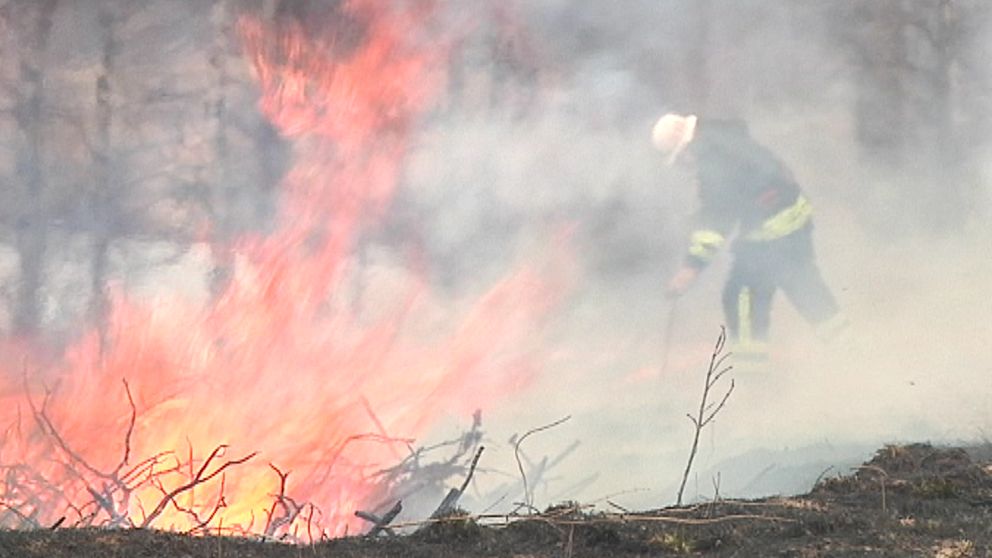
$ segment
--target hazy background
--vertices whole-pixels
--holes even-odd
[[[561,458],[535,488],[539,506],[567,498],[590,502],[620,491],[613,501],[635,508],[671,503],[692,435],[685,413],[697,406],[706,361],[721,324],[719,295],[729,258],[722,256],[673,310],[662,289],[683,255],[694,198],[686,177],[666,170],[648,142],[653,120],[668,110],[747,118],[756,137],[790,164],[814,205],[820,266],[852,323],[850,339],[824,346],[781,298],[773,315],[775,369],[760,376],[736,374],[737,389],[704,439],[688,496],[712,497],[716,477],[723,497],[805,490],[830,465],[836,473],[886,442],[983,440],[992,423],[992,385],[989,216],[992,200],[992,7],[980,0],[857,0],[841,2],[756,0],[544,0],[527,2],[450,2],[450,25],[475,26],[451,59],[451,83],[439,107],[422,123],[399,196],[381,224],[355,249],[370,285],[403,273],[410,244],[423,250],[436,297],[470,300],[517,264],[543,251],[548,232],[570,225],[580,274],[545,332],[546,368],[531,391],[482,414],[490,440],[472,507],[481,509],[520,488],[510,437],[571,414],[569,422],[529,438],[525,449],[532,460]],[[330,13],[338,2],[227,2],[88,0],[0,0],[0,330],[9,340],[29,338],[53,351],[105,317],[107,290],[115,284],[142,296],[206,298],[229,270],[227,242],[245,232],[265,232],[278,206],[277,184],[292,154],[255,108],[257,93],[231,26],[242,9],[274,14],[291,3]],[[435,435],[445,440],[471,421],[455,415]],[[674,311],[671,345],[665,349],[669,313]]]

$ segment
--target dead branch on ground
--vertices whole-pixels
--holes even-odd
[[[75,480],[91,499],[78,507],[64,491],[48,489],[47,493],[55,495],[66,502],[67,508],[79,516],[73,527],[101,526],[106,527],[134,526],[147,527],[171,504],[179,511],[194,519],[193,531],[203,529],[226,504],[223,495],[223,478],[220,496],[206,519],[189,507],[183,507],[175,500],[176,496],[211,480],[230,466],[245,462],[255,454],[227,462],[211,473],[206,471],[209,464],[222,453],[226,446],[218,446],[199,471],[190,475],[193,480],[170,492],[165,489],[162,478],[181,472],[181,462],[171,451],[161,452],[131,465],[132,441],[137,418],[137,410],[128,382],[122,379],[130,411],[124,436],[121,458],[110,472],[101,470],[93,465],[67,441],[55,424],[48,411],[54,392],[46,388],[44,397],[40,406],[36,405],[28,390],[27,379],[25,374],[25,389],[30,409],[41,434],[50,439],[54,448],[65,460],[57,462],[67,476]],[[129,513],[132,495],[137,490],[148,485],[157,487],[165,495],[152,512],[136,523]],[[172,465],[161,468],[167,457],[171,457],[176,461]],[[56,486],[43,478],[35,485]],[[192,448],[190,448],[190,466],[192,469]],[[35,510],[41,509],[41,505],[34,505]],[[143,514],[143,506],[137,502]]]
[[[389,526],[390,524],[402,510],[402,505],[401,501],[397,501],[394,506],[383,515],[381,517],[371,513],[359,510],[355,512],[355,515],[360,518],[373,523],[373,528],[365,535],[368,537],[373,537],[384,531],[391,536],[395,535],[395,531]]]
[[[130,411],[127,428],[124,436],[122,457],[114,469],[109,472],[103,472],[94,467],[66,441],[48,414],[48,408],[53,392],[46,388],[40,409],[35,403],[30,394],[26,370],[24,380],[25,393],[33,416],[42,434],[50,438],[56,447],[68,460],[62,465],[66,472],[80,482],[93,500],[81,506],[82,510],[95,504],[95,511],[88,516],[80,514],[80,521],[87,524],[95,520],[101,511],[107,514],[108,520],[107,526],[134,525],[128,517],[127,510],[131,495],[135,487],[129,481],[142,474],[165,454],[151,457],[126,470],[130,460],[132,437],[136,421],[137,411],[127,379],[122,380]],[[96,488],[87,475],[99,481],[101,486]]]
[[[684,517],[680,512],[684,512],[685,508],[672,510],[675,515],[652,513],[599,513],[588,516],[577,516],[586,506],[573,505],[558,507],[548,511],[525,516],[516,514],[477,514],[456,518],[445,517],[396,523],[391,528],[423,527],[432,524],[470,520],[482,525],[493,527],[499,527],[522,521],[540,521],[560,527],[579,525],[628,523],[661,523],[690,526],[703,526],[742,521],[762,521],[772,523],[796,523],[796,519],[773,515],[767,515],[740,513],[703,518]]]
[[[405,501],[414,494],[429,490],[444,494],[446,483],[453,477],[467,474],[469,482],[473,478],[471,472],[467,472],[465,459],[470,453],[478,451],[483,437],[481,426],[481,412],[477,410],[473,415],[471,428],[459,436],[433,445],[416,448],[410,447],[409,454],[396,465],[376,472],[372,478],[376,480],[380,503],[373,508],[379,509],[397,500]],[[443,449],[454,447],[452,454],[436,461],[428,461],[429,455]],[[477,463],[473,461],[473,469]],[[462,491],[467,489],[467,484]]]
[[[468,487],[475,471],[479,460],[485,447],[480,445],[471,463],[465,479],[459,489],[452,488],[435,511],[431,514],[430,518],[437,518],[448,514],[456,507],[458,500]]]

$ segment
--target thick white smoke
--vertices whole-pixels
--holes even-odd
[[[539,488],[538,501],[550,505],[556,497],[584,500],[631,490],[616,500],[635,506],[670,504],[687,455],[692,426],[684,415],[697,406],[709,351],[723,321],[718,298],[730,255],[720,258],[676,308],[669,348],[665,349],[671,304],[662,288],[681,256],[695,197],[685,177],[666,171],[647,143],[654,117],[671,108],[747,118],[757,139],[777,153],[793,170],[814,204],[819,264],[852,324],[847,336],[829,345],[820,341],[780,294],[775,302],[772,331],[776,364],[765,374],[736,373],[737,389],[704,440],[688,495],[711,497],[717,478],[723,496],[745,496],[806,490],[825,469],[841,473],[885,442],[976,440],[989,428],[988,380],[992,359],[985,346],[992,333],[992,306],[985,287],[992,278],[985,208],[975,207],[957,232],[934,232],[922,216],[937,210],[920,201],[945,174],[912,154],[906,161],[928,172],[905,171],[881,164],[858,142],[858,80],[863,78],[841,39],[846,22],[818,4],[792,5],[756,0],[743,3],[709,2],[705,64],[695,68],[686,65],[696,2],[543,4],[526,12],[532,34],[549,49],[556,80],[540,90],[531,111],[513,112],[503,105],[455,107],[431,127],[410,171],[410,187],[429,241],[457,284],[470,286],[512,259],[514,249],[556,219],[576,222],[584,273],[548,335],[549,366],[539,389],[485,416],[496,442],[482,462],[505,473],[498,482],[515,483],[516,465],[508,437],[571,414],[571,421],[528,440],[530,459],[554,456],[580,441]],[[693,106],[692,79],[703,79],[708,96]],[[980,175],[978,202],[989,201],[988,170]],[[479,489],[483,501],[497,493]]]
[[[542,340],[548,362],[533,391],[482,414],[488,443],[468,506],[475,512],[498,502],[505,509],[522,498],[511,436],[571,415],[570,421],[529,438],[524,449],[531,463],[549,458],[548,474],[531,485],[537,505],[569,499],[595,503],[611,493],[620,505],[642,507],[672,503],[691,439],[691,425],[684,415],[697,407],[707,360],[723,320],[718,299],[730,256],[721,256],[675,308],[662,289],[682,257],[695,197],[687,176],[665,169],[648,141],[653,120],[668,109],[746,118],[757,138],[791,166],[814,205],[819,264],[853,325],[847,337],[833,344],[823,344],[781,296],[773,312],[775,367],[763,374],[735,373],[736,390],[704,438],[687,494],[691,498],[713,495],[738,496],[805,490],[828,466],[839,472],[885,442],[975,440],[992,427],[989,401],[992,259],[987,222],[992,201],[992,136],[989,129],[988,68],[979,63],[992,48],[988,11],[978,10],[952,78],[958,105],[952,122],[968,131],[959,169],[933,164],[932,128],[917,126],[901,167],[868,148],[860,135],[865,76],[850,45],[861,21],[824,2],[697,0],[547,0],[512,3],[503,14],[484,1],[451,3],[450,24],[469,27],[445,105],[424,123],[408,163],[403,190],[382,230],[371,231],[362,256],[368,281],[390,296],[388,284],[407,273],[409,242],[423,249],[432,285],[443,297],[471,299],[521,260],[548,248],[552,231],[572,225],[580,273]],[[121,156],[124,179],[179,173],[191,186],[219,179],[195,173],[212,155],[200,148],[215,133],[205,116],[217,78],[206,48],[216,37],[207,9],[171,0],[157,0],[128,15],[120,35],[118,96],[117,144],[134,147]],[[90,137],[94,73],[99,63],[94,2],[63,3],[54,20],[46,105],[55,115],[48,140],[57,153]],[[262,228],[273,201],[255,135],[260,122],[245,62],[230,47],[226,107],[233,161],[219,204],[237,207],[234,228]],[[173,292],[205,297],[210,256],[203,244],[186,254],[147,239],[122,239],[112,247],[109,275],[144,296]],[[84,314],[88,297],[86,223],[52,224],[43,302],[45,328],[67,328]],[[968,190],[974,191],[966,221],[949,232],[929,225],[939,208],[926,202]],[[68,157],[45,167],[51,183],[66,188],[90,161]],[[907,80],[916,112],[909,121],[925,119],[929,90]],[[0,275],[15,283],[16,253],[0,245]],[[471,421],[457,415],[435,432],[446,440]],[[263,151],[278,159],[278,140]],[[0,309],[0,324],[9,325],[9,309]]]

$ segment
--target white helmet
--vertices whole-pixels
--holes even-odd
[[[684,116],[672,113],[668,113],[661,117],[654,126],[652,132],[652,142],[656,149],[662,152],[666,156],[665,165],[672,165],[688,144],[693,140],[698,117],[694,115]]]

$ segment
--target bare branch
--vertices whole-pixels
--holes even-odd
[[[731,378],[730,386],[719,403],[714,407],[708,400],[712,388],[732,367],[721,368],[728,355],[722,354],[726,341],[726,329],[721,326],[721,331],[715,344],[708,369],[706,374],[698,411],[696,416],[687,415],[694,426],[693,439],[686,465],[677,495],[677,505],[681,505],[685,487],[697,452],[702,429],[714,420],[715,416],[722,410],[734,389],[735,385]]]
[[[217,501],[206,518],[202,518],[194,509],[190,508],[181,507],[175,499],[172,500],[173,506],[178,510],[192,517],[195,523],[193,527],[186,531],[186,534],[194,534],[200,531],[205,531],[219,511],[227,507],[227,503],[224,494],[226,483],[226,475],[221,475],[221,484],[218,494]]]
[[[128,464],[131,450],[131,439],[134,429],[137,413],[136,407],[126,378],[123,378],[122,381],[131,411],[128,427],[125,436],[125,445],[124,454],[120,463],[115,470],[115,473],[121,470],[124,466]]]
[[[166,456],[175,455],[170,451],[165,451],[154,455],[141,461],[119,477],[121,482],[127,484],[146,473],[160,475],[178,471],[179,464],[177,459],[176,466],[172,468],[153,473],[155,466],[162,463],[161,459]]]
[[[170,502],[177,496],[189,490],[214,478],[230,467],[244,463],[256,456],[258,452],[253,452],[241,458],[227,461],[211,473],[206,473],[213,460],[219,457],[229,447],[225,444],[214,449],[194,476],[190,481],[177,487],[170,491],[166,492],[164,497],[139,526],[146,529],[165,509]]]
[[[735,387],[735,383],[733,379],[731,379],[730,385],[727,391],[720,402],[716,407],[706,418],[703,422],[702,426],[708,425],[715,417],[724,406],[732,393]]]
[[[23,524],[35,528],[41,528],[41,525],[33,518],[23,513],[16,507],[6,503],[7,502],[0,501],[0,506],[7,509],[19,518]]]
[[[84,459],[75,452],[65,441],[48,416],[46,411],[52,392],[46,388],[42,404],[40,410],[35,404],[33,399],[30,394],[30,390],[27,383],[26,371],[25,370],[24,384],[25,392],[29,406],[37,423],[43,432],[54,440],[58,448],[62,450],[70,459],[87,471],[96,476],[101,478],[108,479],[108,475],[104,474],[93,467]]]
[[[376,433],[364,433],[350,436],[341,442],[329,452],[331,456],[326,460],[327,464],[322,476],[318,480],[318,482],[325,482],[330,476],[332,470],[337,461],[346,448],[353,442],[370,440],[385,443],[403,443],[409,445],[413,443],[414,439],[404,438],[395,438],[385,437]]]
[[[521,459],[520,449],[521,445],[525,439],[533,434],[541,432],[555,427],[571,419],[570,415],[551,423],[531,430],[521,436],[516,442],[514,446],[514,452],[520,474],[522,479],[524,491],[524,498],[528,507],[532,507],[533,502],[528,485],[527,479]]]
[[[279,491],[276,495],[272,507],[268,512],[268,519],[263,532],[265,537],[272,537],[279,528],[283,526],[292,524],[304,508],[292,499],[286,495],[286,484],[289,472],[284,473],[274,465],[270,463],[270,468],[274,470],[279,477],[280,481]],[[277,506],[283,508],[283,515],[277,518],[275,516],[275,511]]]
[[[385,427],[375,412],[366,398],[362,396],[361,401],[366,412],[369,416],[379,433],[384,439],[389,439],[390,437]],[[400,458],[400,454],[390,445],[390,449],[398,460]]]

